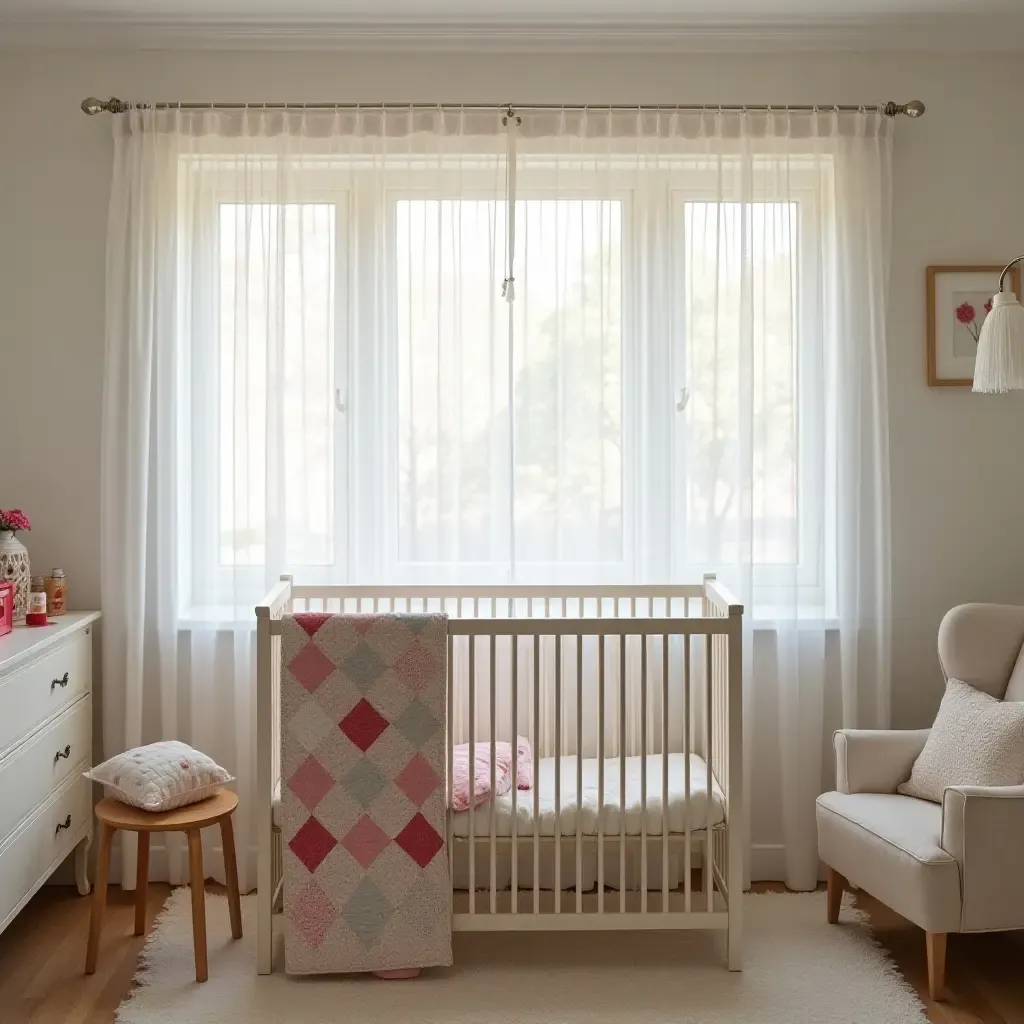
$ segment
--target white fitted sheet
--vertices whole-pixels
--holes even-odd
[[[690,790],[687,802],[685,784],[685,754],[668,754],[668,832],[684,833],[688,806],[690,830],[705,829],[708,800],[706,766],[701,756],[690,754]],[[520,790],[516,795],[517,832],[520,837],[535,835],[535,819],[539,824],[536,835],[555,836],[555,794],[556,758],[540,758],[536,782],[538,813],[534,814],[534,790]],[[561,836],[577,834],[577,758],[572,755],[560,757],[559,818]],[[646,756],[646,830],[648,835],[662,835],[663,822],[663,759],[660,753]],[[606,758],[604,768],[603,835],[618,836],[623,818],[620,779],[620,758]],[[585,757],[582,762],[581,835],[598,836],[599,792],[599,759]],[[641,835],[642,810],[642,756],[625,757],[625,835]],[[494,805],[495,835],[512,836],[513,796],[511,791],[498,797]],[[479,837],[490,836],[491,800],[473,809],[473,834]],[[712,828],[725,821],[725,800],[721,790],[713,780],[710,805],[710,824]],[[454,836],[470,836],[470,811],[452,813]]]

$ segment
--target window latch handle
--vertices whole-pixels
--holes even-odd
[[[689,396],[689,389],[685,387],[677,391],[676,406],[676,412],[683,412],[688,404]]]
[[[344,413],[348,410],[343,395],[342,391],[339,387],[335,392],[335,405],[337,412]]]

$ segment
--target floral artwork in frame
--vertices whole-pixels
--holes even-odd
[[[981,266],[929,266],[926,275],[927,309],[927,356],[928,384],[932,387],[968,387],[972,385],[979,337],[984,320],[992,308],[992,299],[997,289],[1002,265]],[[1007,287],[1021,296],[1019,268],[1015,267],[1008,276]]]

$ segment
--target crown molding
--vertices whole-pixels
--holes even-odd
[[[0,49],[300,50],[395,52],[722,53],[821,52],[1024,52],[1024,13],[1004,15],[834,20],[789,19],[716,21],[697,19],[677,20],[539,19],[522,20],[421,18],[316,20],[297,18],[242,19],[141,17],[0,16]]]

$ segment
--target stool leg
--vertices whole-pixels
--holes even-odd
[[[203,855],[201,834],[198,829],[187,830],[189,854],[195,962],[197,982],[205,982],[208,977],[207,946],[205,910]]]
[[[220,823],[230,917],[232,937],[237,940],[242,938],[242,923],[236,854],[232,819],[230,814],[221,819]]]
[[[138,845],[137,854],[137,868],[135,902],[135,925],[134,934],[139,937],[145,933],[148,889],[149,856],[150,848],[150,833],[144,831],[137,834]]]
[[[102,931],[107,893],[111,842],[114,828],[101,821],[95,885],[93,891],[85,970],[86,974],[95,974],[100,940]]]

